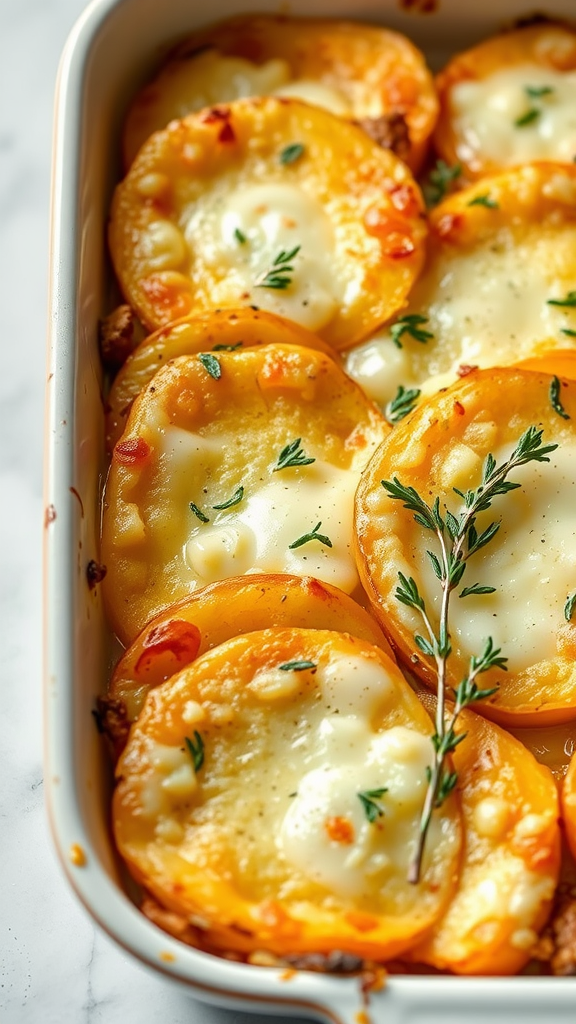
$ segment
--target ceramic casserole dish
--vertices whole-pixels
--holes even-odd
[[[139,911],[130,897],[130,886],[111,843],[109,824],[111,770],[91,713],[118,654],[106,624],[98,588],[87,585],[86,565],[98,559],[100,526],[99,503],[106,472],[103,378],[98,347],[98,320],[113,306],[115,290],[106,249],[105,229],[114,185],[122,176],[119,136],[128,102],[175,40],[210,21],[243,12],[242,0],[218,0],[208,8],[195,0],[92,0],[71,34],[62,57],[57,92],[53,157],[45,517],[45,638],[46,777],[50,820],[57,850],[69,883],[96,923],[122,947],[159,974],[159,978],[188,989],[196,999],[246,1012],[292,1015],[340,1024],[479,1024],[490,1019],[495,1024],[574,1023],[575,980],[545,977],[459,978],[440,975],[394,975],[365,1001],[358,979],[233,963],[188,947],[156,928]],[[498,30],[503,23],[528,13],[524,0],[485,0],[481,5],[442,0],[437,4],[373,0],[356,5],[347,0],[293,0],[289,14],[362,19],[402,31],[423,50],[432,69],[441,68],[451,54]],[[539,7],[560,16],[573,14],[573,0],[543,1]],[[278,13],[278,4],[260,0],[258,11]]]

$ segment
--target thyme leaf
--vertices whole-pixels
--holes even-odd
[[[204,513],[194,502],[190,502],[189,506],[191,510],[202,523],[206,523],[210,521],[208,517]]]
[[[482,206],[491,209],[499,209],[499,204],[490,197],[488,193],[484,193],[473,198],[466,204],[470,207],[473,206]]]
[[[234,493],[231,498],[224,502],[211,506],[215,510],[222,510],[230,508],[238,504],[242,501],[244,494],[244,488],[241,484]]]
[[[421,393],[420,389],[406,389],[401,385],[399,385],[395,396],[387,405],[385,411],[385,415],[388,422],[394,425],[414,410],[418,399]]]
[[[282,165],[287,165],[292,164],[299,160],[305,150],[305,146],[301,143],[292,143],[283,148],[280,153],[279,160]]]
[[[559,307],[569,308],[576,307],[576,290],[570,290],[564,298],[552,299],[547,300],[547,304]]]
[[[279,669],[283,671],[302,671],[317,668],[316,663],[308,660],[295,660],[283,664],[279,666]]]
[[[570,415],[563,408],[560,398],[560,393],[561,385],[558,377],[554,376],[552,379],[549,390],[549,395],[551,406],[558,415],[565,420],[570,419]]]
[[[185,744],[192,760],[195,773],[197,773],[201,768],[204,762],[204,743],[200,733],[196,730],[194,730],[194,741],[187,736],[185,738]]]
[[[246,235],[242,232],[240,228],[236,227],[234,230],[234,236],[237,242],[242,245],[246,243],[247,239]]]
[[[541,110],[535,106],[531,106],[521,115],[515,119],[514,123],[515,127],[525,127],[534,123],[541,115]]]
[[[276,472],[286,468],[308,465],[316,461],[315,458],[307,456],[301,446],[301,438],[296,438],[285,446],[280,453],[277,463],[272,472]]]
[[[289,549],[296,549],[311,541],[316,540],[322,544],[330,548],[332,547],[332,542],[328,536],[317,533],[322,524],[319,521],[312,531],[303,535],[289,545]]]
[[[383,795],[388,791],[387,787],[382,787],[357,793],[357,795],[363,807],[365,815],[369,823],[374,823],[380,817],[384,815],[384,811],[378,802]]]
[[[233,352],[244,346],[243,345],[243,341],[236,342],[238,343],[228,345],[226,344],[218,344],[214,345],[212,351],[224,351]]]
[[[567,622],[571,621],[574,610],[576,606],[576,592],[568,597],[565,605],[564,612],[565,618]]]
[[[199,353],[198,358],[210,376],[215,379],[220,379],[222,371],[218,358],[210,353]]]
[[[405,333],[421,343],[426,343],[434,337],[433,333],[423,329],[422,325],[428,323],[428,317],[420,314],[407,314],[399,319],[389,327],[393,343],[399,348],[402,348],[401,339]]]

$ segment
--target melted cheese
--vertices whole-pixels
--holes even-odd
[[[562,329],[576,330],[576,312],[572,309],[549,305],[547,299],[564,297],[573,285],[571,273],[576,245],[576,228],[566,224],[562,230],[552,231],[542,226],[525,227],[518,237],[505,227],[468,250],[452,250],[449,246],[432,262],[413,289],[409,306],[403,314],[421,314],[429,319],[421,326],[434,336],[423,344],[405,333],[401,336],[401,350],[394,344],[389,327],[382,329],[369,340],[348,353],[345,368],[370,397],[383,405],[394,397],[399,384],[409,387],[419,386],[430,378],[429,391],[453,382],[461,365],[485,367],[510,364],[532,355],[540,340],[559,347],[574,347],[574,339],[562,333]]]
[[[373,733],[370,720],[377,708],[391,699],[394,685],[381,666],[356,658],[343,658],[317,670],[326,709],[313,731],[297,746],[307,768],[298,784],[297,791],[283,820],[277,838],[278,850],[289,862],[311,880],[327,887],[341,897],[362,897],[377,883],[400,891],[405,885],[408,862],[412,852],[427,784],[426,771],[433,757],[430,738],[403,726],[397,726],[380,733]],[[455,838],[449,827],[445,828],[434,819],[430,835],[428,852],[444,842],[449,849]],[[370,822],[360,794],[371,794],[376,804],[376,819]]]
[[[328,111],[338,116],[351,116],[352,112],[350,105],[342,93],[337,89],[317,81],[306,79],[295,79],[287,84],[275,89],[273,95],[300,100]]]
[[[214,286],[213,301],[215,307],[241,298],[313,330],[319,330],[328,324],[340,305],[338,283],[334,277],[331,258],[335,242],[330,221],[320,202],[295,185],[270,183],[238,189],[208,210],[200,203],[185,229],[185,236],[190,248],[203,263],[220,274],[220,281]],[[284,276],[290,280],[286,287],[267,287],[264,283],[269,272],[278,273],[276,261],[280,255],[292,252],[298,245],[299,250],[286,266],[290,268]]]
[[[451,102],[455,117],[454,128],[459,140],[457,149],[460,159],[473,163],[476,157],[490,160],[501,166],[508,166],[536,160],[554,160],[571,162],[576,154],[576,72],[563,72],[533,64],[505,68],[479,80],[466,80],[457,84],[451,91]],[[526,92],[526,88],[535,89],[552,89],[549,94],[533,98]],[[531,110],[538,112],[528,124],[520,125],[515,123]]]
[[[209,49],[192,58],[169,65],[162,79],[162,89],[156,89],[156,94],[162,101],[162,108],[167,115],[161,126],[172,118],[181,118],[194,111],[255,95],[265,95],[280,87],[290,79],[290,67],[286,61],[279,59],[270,60],[260,65],[239,57],[223,55],[214,49]]]
[[[479,653],[489,635],[507,658],[510,671],[518,672],[533,664],[556,656],[556,634],[564,622],[564,607],[568,595],[575,590],[576,581],[576,445],[565,444],[550,455],[551,463],[531,463],[514,471],[510,478],[522,487],[494,500],[491,510],[479,517],[478,532],[502,516],[502,523],[495,539],[468,563],[463,587],[476,582],[497,587],[496,593],[453,600],[450,607],[451,631],[465,652]],[[425,553],[428,540],[417,539],[419,550],[415,555],[425,583],[426,602],[431,608],[439,604],[439,589]],[[510,449],[493,452],[499,465],[509,457]]]
[[[351,594],[359,581],[351,548],[354,495],[360,472],[340,469],[317,459],[313,464],[300,469],[271,473],[270,479],[228,512],[223,511],[209,524],[194,524],[192,533],[185,545],[185,560],[206,584],[234,575],[248,573],[274,573],[281,572],[313,576]],[[332,548],[315,539],[293,550],[289,546],[300,537],[311,532],[318,523],[322,525],[316,532],[331,539]]]

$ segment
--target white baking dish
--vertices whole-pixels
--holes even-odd
[[[109,310],[112,282],[106,255],[105,227],[112,188],[119,174],[118,133],[126,101],[174,38],[209,20],[241,12],[246,0],[217,0],[209,5],[193,0],[93,0],[72,33],[63,55],[57,92],[52,199],[51,290],[49,340],[46,501],[46,776],[50,816],[58,852],[72,887],[93,917],[120,945],[172,981],[185,986],[199,999],[237,1009],[311,1017],[340,1024],[454,1024],[490,1021],[494,1024],[573,1024],[576,1019],[576,980],[548,978],[474,979],[443,977],[393,977],[385,990],[371,997],[366,1017],[357,981],[300,972],[286,981],[279,970],[232,964],[186,947],[154,927],[133,905],[111,844],[108,825],[110,770],[90,712],[101,692],[113,657],[97,589],[88,590],[86,564],[98,558],[99,502],[104,467],[101,373],[97,345],[97,319]],[[384,23],[407,33],[425,51],[432,66],[439,66],[454,49],[461,49],[501,26],[503,20],[531,12],[526,0],[483,0],[483,4],[465,4],[460,0],[443,0],[434,14],[418,14],[419,2],[399,4],[394,0],[294,0],[289,13],[344,16]],[[560,15],[574,13],[574,0],[542,1],[538,7]],[[258,0],[258,10],[277,11],[279,4]]]

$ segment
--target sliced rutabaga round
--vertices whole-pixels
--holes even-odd
[[[378,26],[333,20],[288,18],[284,16],[242,15],[205,27],[179,45],[156,75],[133,100],[125,122],[123,140],[125,167],[129,166],[142,145],[152,133],[163,128],[171,121],[204,108],[250,96],[275,95],[299,99],[359,124],[382,145],[393,149],[414,169],[421,163],[439,110],[434,84],[423,55],[404,35]],[[296,149],[286,159],[298,159]]]
[[[113,197],[109,234],[111,256],[122,291],[148,329],[154,330],[181,316],[219,309],[256,305],[309,328],[336,348],[351,346],[400,309],[423,264],[427,228],[420,191],[406,165],[390,152],[382,149],[359,128],[327,112],[298,101],[270,97],[246,100],[205,110],[173,122],[146,142]],[[286,159],[288,149],[302,147],[297,160]]]
[[[271,627],[295,627],[338,630],[367,641],[381,648],[392,658],[392,651],[379,626],[369,613],[351,598],[336,588],[311,577],[298,577],[285,574],[258,574],[233,578],[208,585],[155,617],[138,636],[117,663],[109,685],[107,698],[99,704],[102,723],[116,750],[125,744],[129,723],[137,717],[151,688],[160,684],[208,650],[238,635]]]
[[[529,371],[501,369],[473,372],[460,383],[422,404],[408,420],[397,425],[375,454],[363,475],[356,495],[356,546],[358,571],[378,617],[397,651],[423,681],[434,688],[438,678],[436,653],[445,664],[447,685],[455,689],[472,668],[476,676],[478,664],[490,666],[478,676],[478,687],[497,690],[475,705],[476,710],[506,725],[552,724],[576,718],[576,619],[569,601],[576,587],[576,383]],[[442,657],[442,623],[449,633],[451,650]],[[446,624],[444,578],[452,581]],[[494,487],[511,483],[520,486],[493,493]],[[500,472],[512,459],[517,465],[507,475]],[[486,495],[492,495],[489,506],[482,507]]]
[[[459,799],[453,793],[433,818],[420,883],[407,882],[407,866],[414,845],[432,751],[432,721],[394,663],[378,648],[345,634],[320,630],[280,629],[252,633],[216,647],[150,693],[118,765],[112,816],[117,847],[135,878],[166,908],[195,926],[199,943],[223,950],[268,950],[277,954],[342,951],[383,961],[406,950],[428,931],[447,905],[457,883],[461,840]]]
[[[295,346],[279,345],[180,357],[158,372],[133,405],[123,437],[115,446],[104,499],[102,559],[109,569],[102,585],[112,627],[124,643],[131,642],[152,616],[207,584],[246,573],[279,572],[316,577],[352,595],[360,586],[352,549],[354,493],[363,467],[389,429],[380,413],[327,354]]]
[[[434,139],[436,151],[450,165],[459,164],[467,178],[480,178],[510,166],[541,160],[573,162],[576,152],[576,32],[573,27],[549,22],[520,28],[491,38],[454,57],[436,79],[441,108]]]
[[[393,317],[385,327],[346,354],[346,370],[374,400],[384,405],[396,398],[399,387],[430,394],[450,384],[473,368],[515,364],[524,359],[556,349],[576,348],[576,168],[555,164],[531,164],[486,179],[450,196],[431,212],[426,266],[400,314]]]
[[[140,391],[147,386],[156,371],[175,357],[206,352],[235,351],[248,347],[279,343],[293,344],[330,353],[334,351],[316,335],[295,323],[265,311],[248,308],[236,310],[217,310],[201,315],[182,318],[149,335],[130,355],[115,377],[106,403],[107,415],[107,442],[110,452],[123,432],[132,403]]]

